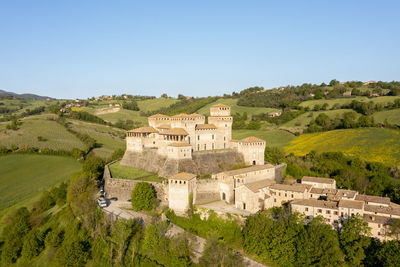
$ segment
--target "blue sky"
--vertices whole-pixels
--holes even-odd
[[[158,95],[165,93],[175,96],[179,93],[194,96],[219,95],[257,85],[269,88],[291,84],[328,82],[334,78],[341,80],[400,80],[400,1],[220,1],[50,1],[4,1],[0,1],[0,89],[21,93],[28,92],[62,98],[83,98],[105,94],[122,94]]]

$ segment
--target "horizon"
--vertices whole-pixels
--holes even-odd
[[[396,16],[400,9],[400,4],[395,1],[375,2],[371,1],[323,3],[310,0],[307,4],[290,1],[282,3],[267,3],[260,1],[245,3],[231,1],[191,3],[177,1],[144,3],[123,1],[116,3],[97,1],[58,3],[47,1],[20,1],[3,4],[0,19],[1,24],[0,33],[6,37],[0,44],[0,89],[20,94],[29,93],[63,99],[87,98],[95,96],[121,94],[159,96],[164,93],[174,97],[180,94],[197,97],[229,94],[254,86],[261,86],[267,89],[306,83],[318,84],[335,79],[341,81],[400,80],[400,52],[397,46],[400,40],[400,19]]]

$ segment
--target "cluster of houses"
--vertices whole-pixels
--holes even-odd
[[[336,181],[330,178],[308,177],[303,177],[300,183],[286,184],[280,184],[275,181],[275,166],[267,164],[213,174],[212,179],[216,182],[214,187],[218,192],[220,200],[224,200],[227,204],[233,205],[236,209],[254,213],[274,207],[279,207],[283,204],[288,204],[293,212],[304,214],[306,222],[317,216],[322,216],[326,222],[336,229],[340,229],[345,221],[357,214],[361,216],[371,229],[371,236],[385,241],[394,239],[394,236],[389,235],[391,225],[394,220],[400,220],[400,205],[393,203],[386,197],[373,196],[360,194],[356,191],[336,188]],[[196,203],[198,181],[196,175],[188,173],[179,173],[169,178],[169,207],[179,213],[186,211],[189,207],[189,194],[193,195],[194,203]]]

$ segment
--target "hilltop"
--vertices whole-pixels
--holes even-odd
[[[19,94],[2,90],[0,90],[0,97],[10,97],[23,99],[27,99],[44,100],[49,100],[53,99],[53,98],[46,96],[42,96],[34,94],[29,93]]]

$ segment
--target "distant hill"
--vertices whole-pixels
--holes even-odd
[[[34,94],[27,93],[23,94],[19,94],[11,92],[3,91],[5,90],[0,90],[0,96],[8,96],[17,98],[32,99],[40,100],[53,99],[53,98],[45,96],[42,96]]]

